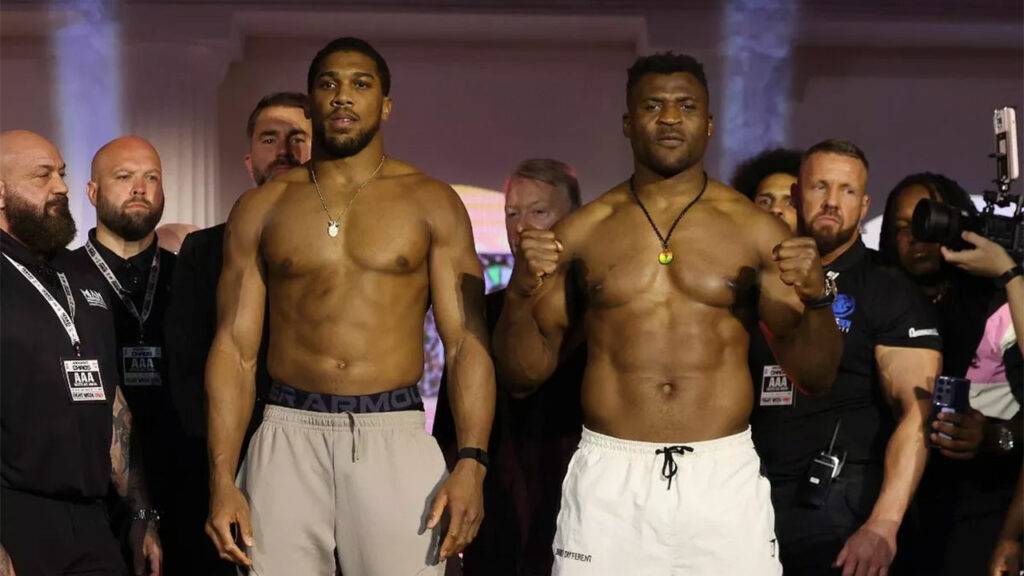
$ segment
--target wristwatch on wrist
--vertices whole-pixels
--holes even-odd
[[[131,521],[141,521],[139,520],[148,521],[159,522],[161,517],[159,512],[155,509],[150,508],[150,509],[143,508],[134,511],[131,516]]]
[[[475,460],[481,463],[485,468],[489,467],[489,455],[485,450],[473,447],[466,447],[459,450],[457,456],[459,460],[466,458]]]
[[[1020,265],[1015,265],[1007,271],[994,279],[994,280],[998,287],[1005,289],[1009,282],[1018,276],[1024,275],[1024,268]]]
[[[824,280],[825,291],[820,298],[804,302],[805,307],[811,309],[825,308],[831,306],[836,297],[838,290],[834,277],[826,272]]]
[[[1015,446],[1015,443],[1012,431],[1005,425],[997,425],[997,433],[996,444],[1001,452],[1009,452],[1013,450]]]

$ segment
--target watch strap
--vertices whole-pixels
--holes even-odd
[[[1004,273],[994,279],[995,283],[1001,288],[1005,288],[1015,277],[1024,275],[1024,267],[1018,264],[1014,266]]]
[[[481,448],[471,447],[467,447],[459,449],[457,456],[459,460],[466,458],[475,460],[481,463],[485,468],[489,466],[489,456],[487,452]]]

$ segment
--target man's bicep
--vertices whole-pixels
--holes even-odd
[[[898,416],[916,402],[926,401],[930,398],[935,378],[941,372],[942,358],[940,351],[927,348],[918,348],[877,345],[874,352],[884,399]]]
[[[233,346],[241,355],[242,359],[255,361],[261,340],[266,291],[264,272],[259,250],[263,212],[257,202],[243,198],[236,206],[228,220],[224,239],[223,266],[217,289],[217,333],[214,346]]]
[[[436,324],[443,343],[448,347],[469,332],[483,342],[488,342],[484,308],[484,296],[485,286],[481,265],[476,253],[469,218],[461,202],[451,201],[444,209],[450,212],[440,217],[441,224],[432,227],[430,253],[428,266],[430,291]]]

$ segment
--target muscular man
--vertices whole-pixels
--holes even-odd
[[[867,192],[868,164],[862,150],[843,140],[828,140],[812,146],[804,154],[794,194],[801,230],[814,237],[827,271],[839,287],[831,311],[845,341],[837,379],[830,393],[814,398],[792,393],[804,381],[771,356],[778,351],[773,332],[765,333],[771,349],[764,347],[753,363],[757,404],[752,421],[755,442],[770,481],[785,574],[876,574],[889,570],[897,549],[897,533],[920,478],[927,454],[923,426],[933,381],[941,368],[940,340],[934,313],[911,281],[902,272],[883,266],[879,256],[861,243],[859,228],[870,207]],[[843,464],[830,484],[819,472],[817,485],[806,479],[812,461],[823,451],[829,451]],[[803,351],[810,358],[816,357],[815,346]]]
[[[215,334],[217,313],[216,290],[222,267],[225,227],[223,223],[188,234],[179,251],[165,328],[171,393],[187,437],[182,448],[183,472],[180,478],[181,489],[193,503],[184,511],[189,515],[185,521],[198,539],[187,559],[193,564],[189,574],[236,574],[233,566],[219,559],[215,548],[202,531],[209,509],[209,471],[206,454],[207,438],[205,416],[204,372],[208,354]],[[309,160],[311,128],[307,115],[308,103],[306,95],[292,92],[279,92],[262,97],[250,113],[246,128],[249,147],[244,162],[251,178],[258,186]],[[271,383],[266,368],[266,337],[257,356],[255,406],[244,446],[262,418],[262,408]]]
[[[579,394],[585,363],[585,347],[576,344],[567,358],[538,393],[525,398],[510,398],[507,392],[499,394],[490,442],[492,466],[484,485],[486,515],[477,538],[463,554],[463,575],[468,576],[536,576],[550,573],[553,558],[550,544],[554,535],[562,482],[568,462],[579,440],[581,421]],[[547,230],[581,205],[579,185],[573,169],[564,163],[554,159],[530,159],[520,163],[505,183],[505,223],[510,247],[516,251],[519,235],[525,230]],[[439,395],[433,431],[447,457],[456,455],[457,439],[446,387],[442,386]],[[488,329],[492,331],[501,312],[506,293],[504,289],[486,295]]]
[[[779,574],[768,483],[761,476],[747,424],[752,394],[746,363],[748,331],[757,312],[778,337],[779,356],[810,391],[827,391],[833,379],[842,343],[827,307],[830,298],[813,240],[794,238],[781,222],[755,207],[739,193],[705,175],[702,158],[713,128],[703,67],[691,57],[666,53],[641,58],[629,69],[623,130],[633,146],[634,175],[547,231],[522,231],[519,254],[494,339],[501,373],[516,394],[526,394],[550,376],[575,328],[585,331],[588,359],[582,390],[583,427],[581,444],[567,470],[554,545],[555,574],[685,573],[690,574]]]
[[[186,499],[179,502],[180,483],[177,453],[182,444],[183,436],[166,383],[163,320],[170,297],[170,288],[175,262],[174,254],[159,248],[154,230],[162,217],[164,206],[161,160],[157,151],[145,138],[126,136],[109,142],[97,151],[92,162],[88,193],[89,200],[96,208],[97,227],[89,232],[88,242],[69,256],[80,266],[91,271],[104,287],[104,295],[112,304],[118,355],[117,369],[125,398],[135,417],[135,427],[146,450],[145,468],[150,481],[154,504],[161,515],[159,531],[164,548],[166,569],[173,574],[183,570],[181,562],[192,554],[187,532],[181,524],[181,510],[195,504]],[[115,527],[124,522],[120,509],[112,517]]]
[[[314,139],[312,162],[244,194],[231,212],[225,238],[225,256],[218,297],[218,328],[207,367],[212,503],[207,529],[224,557],[251,566],[259,574],[333,574],[336,564],[347,574],[442,574],[445,559],[460,552],[474,536],[480,523],[486,447],[494,406],[494,383],[483,311],[483,281],[466,212],[454,190],[403,162],[385,157],[380,124],[391,116],[390,74],[384,59],[366,41],[342,37],[328,44],[311,62],[308,78]],[[437,443],[427,433],[416,385],[423,366],[422,324],[431,303],[446,353],[461,459],[449,476]],[[269,372],[274,380],[265,417],[250,446],[237,488],[234,479],[239,451],[252,408],[254,370],[265,304],[269,301]],[[451,520],[439,549],[444,511]],[[241,548],[233,538],[231,523],[239,525]]]
[[[799,151],[780,148],[765,151],[744,162],[737,168],[732,180],[733,187],[749,198],[758,206],[783,220],[789,228],[795,232],[797,224],[796,210],[792,198],[792,186],[796,183],[799,172],[801,155]]]
[[[75,236],[75,225],[69,210],[64,162],[57,148],[41,136],[27,131],[0,132],[0,250],[3,281],[0,285],[0,394],[3,400],[0,416],[0,488],[3,504],[0,508],[0,574],[7,575],[10,561],[21,575],[91,574],[121,576],[126,569],[109,525],[103,500],[112,482],[121,497],[127,498],[134,515],[130,543],[134,552],[136,573],[160,574],[160,546],[134,443],[131,414],[118,385],[117,358],[110,301],[104,296],[104,283],[63,249]]]

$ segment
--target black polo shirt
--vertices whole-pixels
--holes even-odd
[[[896,424],[891,411],[882,396],[874,353],[876,346],[941,349],[941,342],[934,310],[911,280],[898,270],[883,266],[877,254],[859,241],[825,269],[835,277],[839,292],[831,309],[844,338],[844,347],[836,382],[826,395],[811,397],[800,392],[779,368],[763,334],[758,329],[752,334],[750,350],[751,373],[755,391],[755,404],[751,422],[754,440],[768,477],[773,481],[799,478],[806,470],[809,462],[817,453],[827,447],[837,420],[842,420],[836,447],[847,452],[847,461],[854,464],[882,464],[887,443]],[[815,350],[807,350],[806,354],[813,357]]]
[[[158,507],[162,507],[162,483],[169,481],[177,464],[179,448],[183,436],[178,418],[175,412],[168,385],[166,354],[164,347],[164,319],[169,302],[176,257],[173,253],[159,248],[155,239],[147,249],[125,260],[97,241],[94,229],[89,232],[90,241],[123,288],[139,313],[143,311],[145,297],[155,254],[160,253],[159,268],[152,307],[141,333],[138,319],[133,315],[93,261],[84,245],[67,256],[77,266],[89,271],[94,281],[100,284],[113,313],[118,354],[117,373],[127,402],[132,411],[134,430],[141,434],[147,475],[154,490]],[[140,358],[138,351],[160,349],[160,358]],[[159,378],[148,377],[146,370],[151,365]]]
[[[4,487],[53,498],[72,500],[100,499],[107,494],[111,475],[110,451],[112,430],[112,406],[118,379],[110,300],[105,295],[102,284],[86,269],[64,260],[67,250],[50,261],[41,259],[6,232],[0,231],[0,274],[0,451],[0,481]],[[77,357],[67,333],[51,307],[44,298],[7,258],[26,267],[67,311],[68,303],[56,272],[58,268],[66,274],[75,304],[74,323],[81,340],[81,358],[98,361],[105,400],[73,402],[62,359],[73,360]]]

